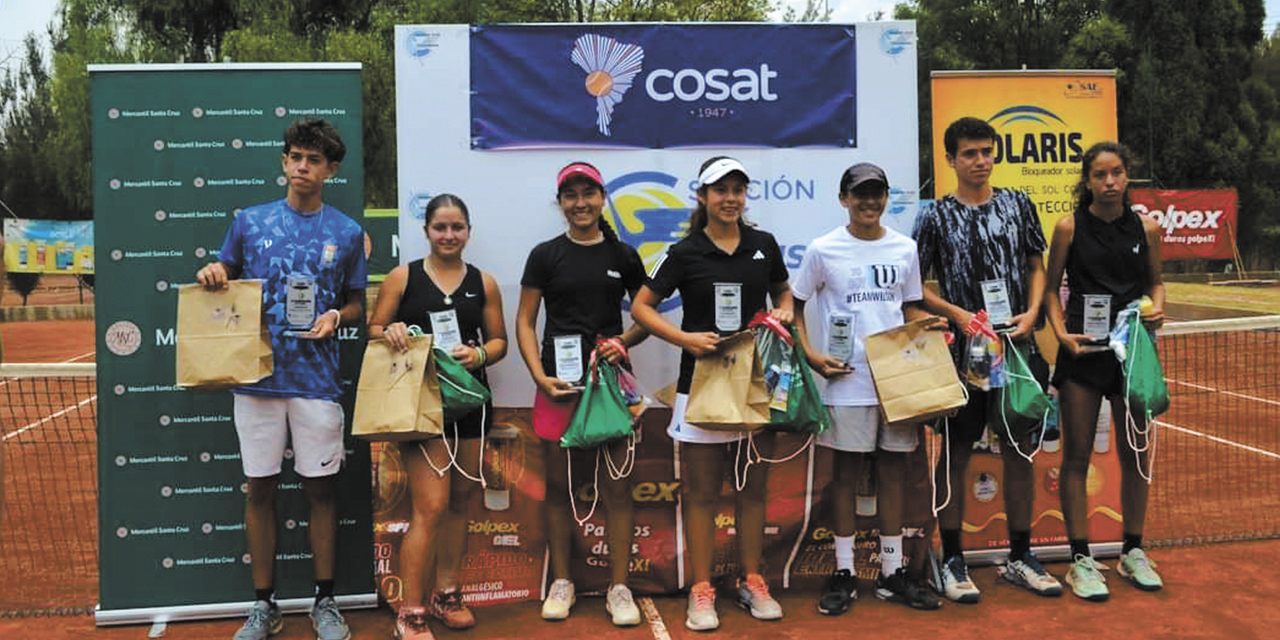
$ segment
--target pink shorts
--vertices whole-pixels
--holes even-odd
[[[571,399],[559,402],[553,400],[540,389],[536,389],[533,407],[533,427],[536,435],[545,440],[559,441],[563,435],[581,397],[579,393]]]

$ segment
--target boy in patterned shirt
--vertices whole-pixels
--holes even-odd
[[[265,322],[272,338],[273,375],[233,390],[235,420],[244,471],[248,479],[245,520],[256,600],[235,640],[261,640],[282,630],[283,622],[274,598],[274,560],[276,553],[276,497],[286,440],[292,441],[294,468],[301,477],[310,506],[309,535],[315,565],[316,597],[310,614],[318,640],[345,640],[351,636],[333,598],[337,524],[335,478],[344,460],[343,425],[338,368],[337,328],[363,322],[366,273],[363,232],[357,223],[320,199],[325,181],[336,173],[347,150],[335,128],[323,120],[297,121],[285,131],[282,165],[289,182],[287,198],[245,209],[233,221],[217,260],[197,272],[198,283],[214,290],[237,278],[262,279]]]
[[[1047,246],[1034,206],[1024,193],[991,186],[996,131],[988,122],[967,116],[952,123],[944,134],[945,155],[957,178],[957,189],[920,211],[913,234],[918,246],[921,272],[938,280],[938,292],[925,288],[924,303],[927,310],[946,317],[956,330],[967,327],[976,312],[986,308],[994,325],[1003,325],[1014,340],[1030,345],[1032,367],[1047,379],[1047,366],[1036,351],[1034,337],[1045,281],[1043,254]],[[943,547],[940,588],[949,600],[976,604],[981,594],[968,575],[960,540],[964,504],[962,488],[973,447],[987,426],[987,392],[971,389],[969,402],[948,422],[949,464],[939,463],[935,472],[938,487],[948,483],[956,496],[937,514]],[[1011,550],[1001,576],[1042,596],[1058,596],[1063,592],[1060,583],[1042,567],[1029,547],[1034,488],[1032,466],[1002,434],[1003,490]],[[952,351],[958,366],[960,346],[965,340],[958,340]],[[1017,443],[1024,452],[1030,443]]]

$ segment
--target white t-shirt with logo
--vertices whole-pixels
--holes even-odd
[[[838,317],[852,318],[851,373],[828,380],[823,396],[826,405],[869,406],[879,404],[864,349],[863,337],[904,324],[903,304],[923,298],[916,243],[907,236],[885,227],[883,237],[873,241],[858,239],[842,226],[814,240],[807,248],[798,272],[791,285],[793,296],[806,302],[806,326],[812,347],[820,353],[827,353],[831,319]]]

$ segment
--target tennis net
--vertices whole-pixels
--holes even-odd
[[[0,435],[3,439],[3,520],[0,526],[0,617],[89,614],[97,600],[96,413],[95,364],[0,364]]]
[[[1159,348],[1171,395],[1171,409],[1160,417],[1155,474],[1147,516],[1146,537],[1152,545],[1175,545],[1249,539],[1280,538],[1280,315],[1260,318],[1171,323],[1160,332]],[[0,430],[4,439],[5,514],[0,531],[0,617],[89,614],[97,600],[96,398],[94,364],[0,364]]]
[[[1147,517],[1146,538],[1164,545],[1280,537],[1280,316],[1172,323],[1161,330],[1158,344],[1172,403],[1168,412],[1158,418],[1159,436]]]

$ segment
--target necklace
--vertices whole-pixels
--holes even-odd
[[[573,237],[568,230],[564,234],[573,243],[584,246],[590,246],[604,242],[604,237],[603,233],[598,233],[593,239],[587,240],[580,240]]]
[[[443,295],[443,301],[446,305],[453,306],[453,301],[451,293],[446,293],[441,285],[441,280],[431,266],[429,259],[424,258],[423,262],[426,273]]]

